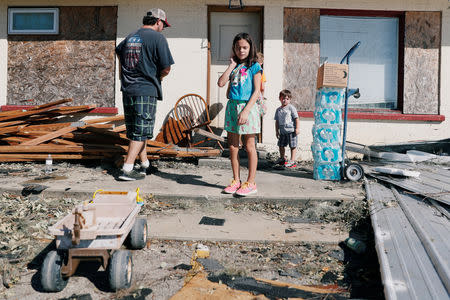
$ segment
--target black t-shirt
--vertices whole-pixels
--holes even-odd
[[[132,33],[116,47],[116,52],[120,59],[121,65],[121,91],[131,96],[154,96],[161,101],[162,95],[160,76],[160,72],[174,63],[167,41],[161,33],[148,28],[141,28]]]

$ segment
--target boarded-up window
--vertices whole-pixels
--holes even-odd
[[[56,99],[69,98],[73,99],[72,105],[96,104],[98,106],[114,106],[115,55],[114,51],[115,47],[117,16],[117,7],[60,7],[60,30],[58,35],[8,35],[8,86],[7,103],[11,105],[42,104]]]
[[[403,112],[406,114],[439,114],[439,74],[440,56],[441,34],[441,12],[407,12],[405,16],[405,47],[404,70],[404,93]]]
[[[320,49],[319,45],[320,39],[320,9],[289,8],[284,8],[284,74],[283,87],[290,90],[293,95],[293,104],[299,111],[308,111],[313,110],[315,97],[317,72],[319,65],[319,53]]]
[[[399,26],[398,65],[397,74],[392,69],[390,76],[398,75],[397,83],[391,89],[398,88],[398,96],[396,108],[406,114],[439,114],[439,75],[441,38],[441,12],[405,12],[404,25]],[[320,16],[322,12],[318,9],[284,8],[284,74],[283,87],[289,89],[293,92],[293,102],[299,111],[305,110],[310,111],[314,109],[314,103],[317,71],[320,57]],[[361,16],[386,16],[399,15],[399,19],[404,17],[402,12],[381,12],[377,14],[370,11],[323,10],[328,14],[338,16],[342,15]],[[374,62],[368,60],[369,64]]]

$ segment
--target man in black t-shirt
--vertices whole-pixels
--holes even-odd
[[[169,74],[171,66],[174,62],[166,39],[161,33],[164,28],[171,26],[167,21],[165,12],[158,7],[149,11],[143,19],[143,26],[130,34],[116,47],[116,53],[119,57],[120,67],[121,90],[123,94],[123,103],[127,136],[130,141],[125,161],[119,179],[124,180],[137,180],[145,178],[146,172],[150,164],[147,157],[146,140],[153,138],[153,132],[156,110],[156,101],[162,99],[161,79]],[[139,169],[134,169],[134,164],[138,155],[141,162]]]

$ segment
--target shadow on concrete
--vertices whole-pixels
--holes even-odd
[[[226,186],[221,185],[213,184],[208,183],[202,180],[200,180],[204,177],[200,175],[184,174],[177,174],[169,173],[161,171],[157,171],[157,172],[151,174],[166,179],[172,180],[178,184],[183,184],[196,185],[205,187],[212,187],[222,189]]]

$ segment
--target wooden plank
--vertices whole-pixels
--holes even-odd
[[[111,132],[113,128],[114,130],[115,125],[113,124],[90,124],[90,125],[79,127],[83,129],[93,128],[110,129]]]
[[[0,154],[0,161],[6,162],[7,161],[44,161],[48,156],[47,152],[43,154]],[[52,160],[70,160],[91,159],[100,159],[104,158],[104,155],[88,154],[52,154]]]
[[[29,138],[22,137],[18,137],[15,136],[11,137],[2,138],[2,141],[10,142],[19,143],[30,140]]]
[[[205,130],[199,128],[195,128],[193,131],[203,136],[217,140],[223,142],[225,142],[224,138],[220,136],[216,135]]]
[[[111,131],[116,132],[122,132],[126,130],[126,126],[127,125],[123,124],[119,126],[117,126]]]
[[[92,110],[96,108],[96,106],[92,105],[85,105],[87,106],[73,107],[68,106],[64,107],[59,107],[45,114],[50,117],[55,117],[63,115],[75,114],[83,112],[90,110]]]
[[[101,128],[89,127],[87,127],[87,126],[82,129],[91,132],[100,134],[105,136],[109,136],[113,137],[117,139],[121,139],[125,141],[129,141],[125,134],[124,133],[114,132],[109,130],[105,130]]]
[[[19,111],[21,112],[11,111],[13,112],[9,115],[4,116],[0,116],[0,121],[4,121],[11,120],[15,119],[29,116],[36,115],[43,112],[49,111],[55,108],[51,107],[47,107],[39,110]]]
[[[172,144],[168,144],[152,140],[147,140],[147,146],[158,147],[168,148],[168,149],[176,147]]]
[[[64,123],[54,123],[46,124],[32,125],[26,126],[28,127],[24,130],[34,131],[38,131],[42,130],[45,131],[54,131],[71,125],[71,122],[68,122]]]
[[[102,118],[92,119],[84,121],[86,125],[91,124],[102,123],[107,122],[120,121],[124,121],[124,116],[122,115],[118,115],[116,116],[106,117]]]
[[[126,152],[127,147],[119,145],[110,145],[106,147],[105,145],[80,145],[51,145],[47,144],[35,145],[27,145],[19,144],[21,145],[0,146],[0,153],[83,153],[100,152]]]
[[[23,120],[17,120],[17,121],[1,122],[0,123],[0,128],[5,127],[17,125],[25,123],[25,121]]]
[[[49,142],[59,145],[63,145],[78,146],[82,146],[82,144],[66,140],[62,139],[53,139],[53,140]]]
[[[39,145],[39,144],[52,139],[60,136],[66,133],[69,133],[76,130],[79,127],[71,126],[67,126],[69,127],[62,128],[54,132],[51,132],[47,134],[34,139],[29,141],[23,142],[22,145]]]
[[[53,131],[37,130],[27,130],[26,128],[22,130],[21,130],[16,133],[16,135],[33,136],[42,136],[47,134]]]
[[[66,103],[72,101],[72,99],[63,99],[41,105],[33,107],[30,107],[30,108],[26,110],[19,108],[15,110],[0,112],[0,117],[5,117],[12,116],[16,115],[21,112],[28,112],[39,111],[44,109],[48,110],[53,108],[54,106]]]
[[[44,104],[37,106],[34,107],[29,110],[39,110],[45,108],[51,107],[62,104],[74,101],[70,98],[66,98],[64,99],[58,100]]]
[[[97,107],[96,105],[82,105],[78,106],[63,106],[59,107],[54,111],[62,111],[60,112],[69,111],[81,111],[86,110],[93,109]]]
[[[85,143],[104,144],[108,145],[108,146],[113,144],[128,145],[129,141],[126,139],[122,139],[119,137],[117,138],[106,135],[100,135],[95,133],[89,132],[82,132],[74,131],[76,132],[69,133],[62,136],[65,139],[71,139],[72,141]]]
[[[3,134],[17,132],[26,127],[28,125],[20,125],[16,126],[12,126],[0,128],[0,134]]]

